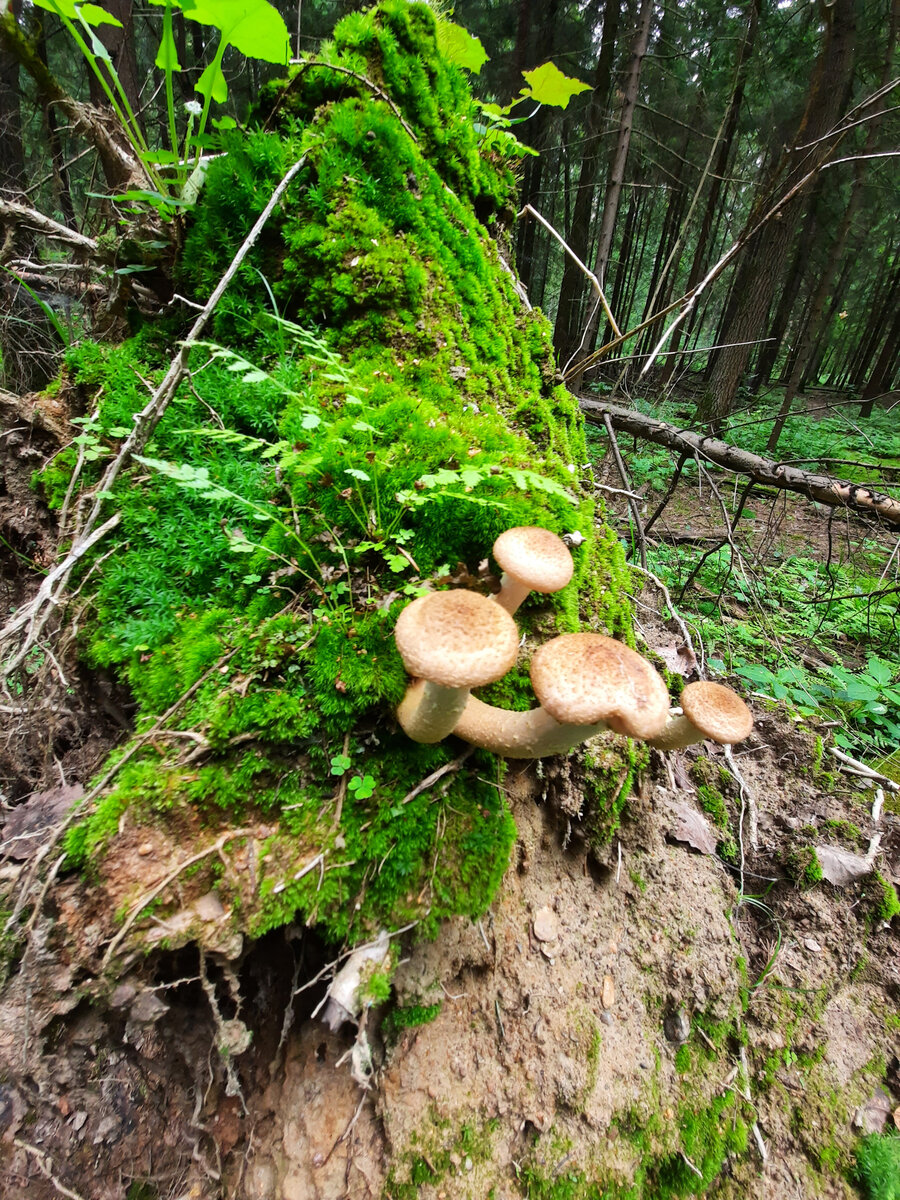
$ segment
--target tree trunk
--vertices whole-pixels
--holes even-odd
[[[707,248],[714,222],[719,212],[719,203],[732,151],[745,89],[748,71],[754,48],[758,25],[761,0],[749,0],[746,31],[738,56],[734,82],[728,103],[722,138],[713,167],[711,186],[685,291],[690,292],[702,278],[705,270]],[[660,375],[660,386],[665,387],[672,378],[679,360],[677,352],[681,343],[682,331],[680,326],[675,332],[669,346],[670,353]]]
[[[893,323],[861,397],[860,417],[868,417],[872,415],[875,400],[889,390],[900,359],[900,306],[895,310]]]
[[[855,51],[856,17],[855,0],[837,0],[826,10],[826,26],[822,49],[810,87],[806,108],[794,139],[794,148],[785,155],[784,193],[791,191],[811,169],[808,154],[799,147],[825,137],[838,119],[852,74]],[[758,337],[782,273],[794,233],[808,203],[802,193],[780,211],[780,219],[769,221],[747,242],[733,288],[738,302],[732,318],[723,332],[723,343],[747,343]],[[732,345],[717,355],[708,390],[700,406],[700,416],[716,425],[730,412],[750,355],[749,345]],[[772,194],[768,187],[755,206],[748,223],[752,229],[771,205]],[[826,141],[818,157],[823,161],[830,149]]]
[[[619,129],[615,151],[611,163],[601,222],[598,246],[593,270],[601,285],[605,287],[605,277],[613,241],[613,235],[630,143],[642,67],[648,44],[653,12],[653,0],[642,0],[636,33],[632,43],[628,70],[624,83]],[[595,302],[585,325],[578,349],[582,353],[592,349],[599,326],[600,310]],[[573,378],[571,386],[576,392],[580,390],[584,371],[578,371]]]
[[[586,115],[583,154],[575,196],[571,223],[567,228],[567,244],[581,261],[586,263],[588,255],[591,221],[597,181],[603,156],[604,124],[608,108],[620,7],[619,0],[604,0],[601,46],[593,79],[593,88]],[[575,347],[581,327],[585,288],[585,275],[570,257],[566,255],[554,333],[554,343],[559,361],[566,363]]]
[[[103,23],[94,32],[109,54],[112,66],[138,122],[144,128],[140,116],[141,103],[140,98],[141,79],[138,72],[132,0],[104,0],[104,8],[122,24],[118,26]],[[99,107],[105,107],[107,103],[105,94],[93,72],[89,72],[90,100]]]

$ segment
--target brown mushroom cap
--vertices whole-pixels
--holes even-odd
[[[637,653],[614,639],[599,634],[582,633],[561,636],[541,646],[533,657],[531,668],[532,685],[544,709],[560,724],[585,725],[603,722],[618,733],[642,739],[657,736],[666,725],[669,709],[669,697],[665,683],[653,667]]]
[[[478,593],[460,589],[433,593],[414,600],[400,613],[395,630],[395,640],[409,674],[449,688],[471,688],[496,680],[506,673],[515,663],[519,638],[517,627],[511,616],[500,606]]]
[[[701,681],[687,685],[681,694],[681,706],[686,717],[705,736],[718,743],[727,745],[742,741],[749,735],[753,725],[753,718],[750,710],[741,697],[728,687],[712,682]]]
[[[493,547],[494,558],[505,573],[531,590],[543,593],[552,593],[560,590],[568,584],[573,574],[574,565],[569,549],[557,535],[542,527],[515,527],[507,530],[498,537]]]

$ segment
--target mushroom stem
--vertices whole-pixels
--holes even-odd
[[[446,687],[428,680],[419,679],[411,683],[396,712],[397,718],[405,733],[413,740],[420,743],[429,744],[440,742],[453,731],[466,706],[470,689]]]
[[[532,589],[528,586],[504,572],[501,578],[501,591],[492,598],[511,615],[515,613],[529,594]]]
[[[666,726],[658,736],[647,739],[647,744],[659,750],[666,751],[683,748],[702,742],[706,735],[700,730],[683,714],[670,713]]]
[[[508,758],[531,759],[566,753],[574,747],[610,727],[603,721],[588,725],[568,725],[559,723],[541,707],[524,712],[498,709],[470,696],[453,733],[471,744]]]

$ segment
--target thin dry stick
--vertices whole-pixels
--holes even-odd
[[[745,803],[748,817],[748,832],[751,846],[755,851],[758,847],[758,812],[754,796],[740,772],[733,755],[731,746],[724,746],[724,756],[730,770],[739,785],[743,817],[743,808]],[[742,875],[743,873],[743,853],[741,860]],[[741,888],[743,894],[743,882]]]
[[[628,494],[628,503],[635,525],[639,544],[642,567],[646,570],[647,562],[647,553],[646,540],[638,506],[636,501],[633,497],[632,485],[619,450],[616,436],[609,415],[604,413],[603,418],[618,471],[625,489]]]
[[[242,836],[250,836],[253,830],[246,828],[229,831],[222,835],[215,843],[187,859],[166,875],[158,885],[145,894],[136,902],[121,928],[108,946],[101,964],[101,971],[107,967],[113,955],[144,908],[150,903],[172,882],[189,867],[209,856],[220,851],[229,841]]]
[[[659,577],[647,568],[631,564],[630,569],[636,571],[652,581],[657,588],[661,591],[672,618],[677,624],[685,645],[697,666],[701,679],[704,674],[702,665],[697,656],[688,628],[673,602],[667,587]]]
[[[84,1200],[81,1195],[65,1186],[54,1174],[52,1168],[52,1161],[47,1153],[39,1148],[14,1136],[13,1143],[31,1155],[35,1160],[37,1166],[43,1176],[49,1181],[56,1191],[69,1200]]]
[[[526,204],[518,215],[519,218],[526,214],[531,215],[558,241],[564,250],[582,271],[589,280],[596,295],[598,303],[602,306],[611,327],[618,338],[622,336],[609,305],[602,287],[596,275],[582,262],[554,227],[539,213],[530,204]]]
[[[27,625],[28,632],[19,651],[5,669],[7,673],[21,663],[35,643],[37,636],[52,608],[58,606],[72,570],[82,556],[121,519],[117,513],[98,530],[93,529],[101,514],[106,496],[129,459],[143,449],[186,373],[191,344],[199,338],[222,296],[260,235],[266,223],[305,161],[305,155],[292,165],[279,184],[201,312],[172,362],[163,380],[141,412],[135,415],[133,429],[106,470],[94,493],[94,504],[67,558],[51,572],[32,601],[20,609],[13,621],[0,631],[0,645]]]
[[[437,769],[424,779],[400,801],[403,806],[427,790],[443,777],[449,773],[459,770],[464,763],[474,751],[474,747],[470,747],[462,755]]]
[[[348,68],[316,59],[305,59],[303,60],[292,60],[292,65],[298,65],[302,68],[317,67],[334,71],[338,73],[350,76],[367,87],[380,99],[388,105],[414,143],[418,144],[418,139],[403,117],[397,105],[385,91],[369,78]]]
[[[335,813],[332,824],[333,829],[339,826],[342,813],[342,809],[347,790],[348,778],[348,771],[345,769],[339,783],[337,791],[334,798],[335,802]],[[344,739],[342,753],[345,760],[348,756],[350,740],[350,733],[346,732]]]

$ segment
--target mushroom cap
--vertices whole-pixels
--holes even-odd
[[[507,530],[498,537],[493,546],[493,556],[504,572],[531,590],[543,593],[558,592],[568,584],[573,574],[574,564],[569,549],[557,535],[542,527],[514,527]]]
[[[517,627],[510,614],[493,601],[475,592],[460,589],[432,593],[414,600],[400,613],[395,630],[395,640],[409,675],[452,688],[471,688],[493,681],[503,676],[515,664],[519,639]]]
[[[667,723],[670,701],[665,683],[655,669],[637,653],[616,640],[599,634],[581,633],[560,636],[541,646],[532,658],[531,679],[535,692],[545,710],[560,724],[586,725],[603,722],[620,734],[645,739],[658,735]]]
[[[707,737],[720,744],[727,745],[742,741],[749,735],[753,725],[752,713],[740,696],[728,687],[712,682],[702,681],[688,684],[681,694],[681,704],[684,714],[695,727]]]

